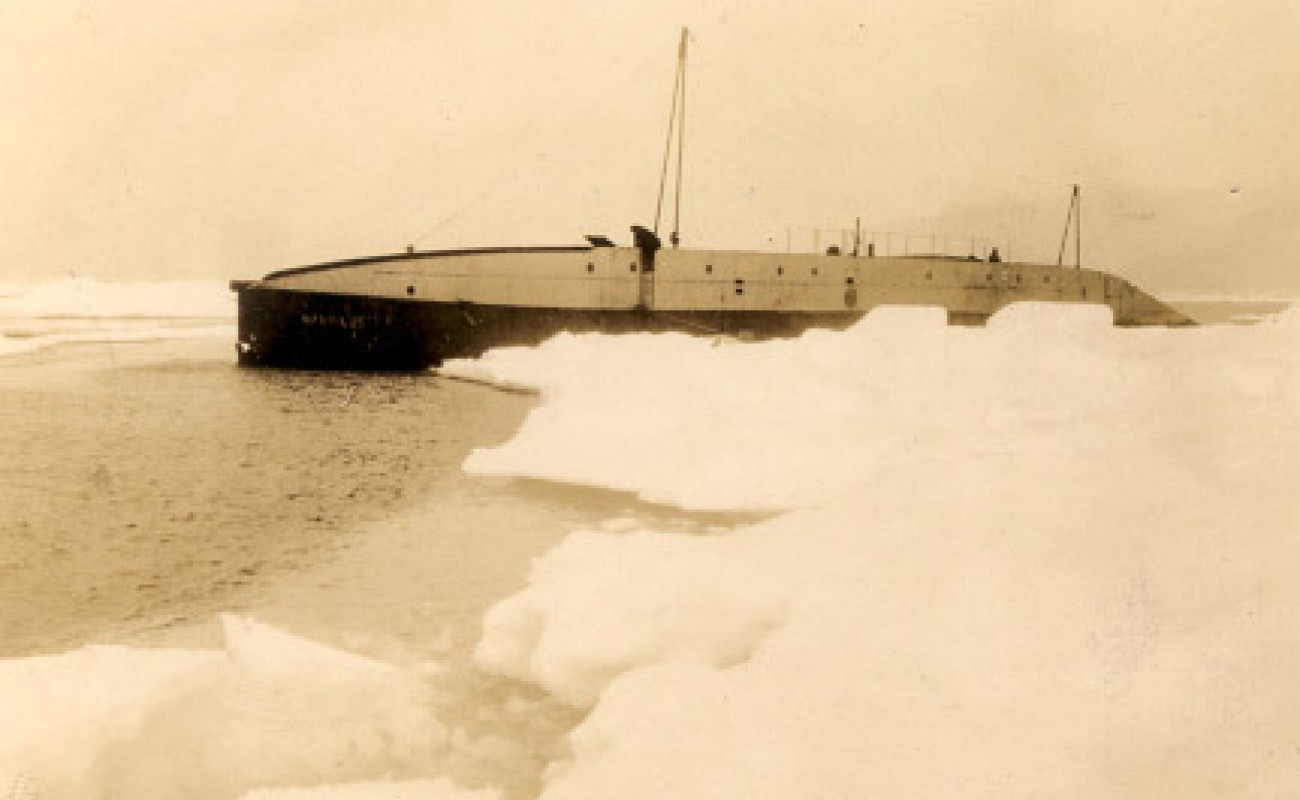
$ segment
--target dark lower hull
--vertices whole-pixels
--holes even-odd
[[[535,345],[562,331],[616,333],[673,331],[705,335],[730,335],[757,339],[795,336],[811,328],[845,329],[861,318],[866,309],[841,312],[729,311],[679,312],[641,310],[534,307],[387,299],[241,286],[239,290],[239,361],[240,365],[309,369],[411,371],[438,365],[447,359],[475,357],[494,347]]]

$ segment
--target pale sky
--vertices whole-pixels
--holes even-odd
[[[1084,260],[1158,291],[1300,293],[1300,15],[1292,0],[1238,2],[1110,0],[1083,2],[915,0],[911,2],[664,0],[625,3],[401,0],[230,0],[215,5],[181,0],[7,0],[0,8],[0,100],[6,113],[0,139],[0,280],[54,279],[71,274],[113,279],[252,277],[282,266],[420,247],[572,243],[599,231],[626,243],[629,225],[652,218],[680,26],[692,28],[683,231],[685,246],[783,247],[787,227],[850,227],[859,215],[866,229],[998,238],[1017,260],[1055,261],[1072,183],[1083,185]]]

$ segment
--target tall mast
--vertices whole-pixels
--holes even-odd
[[[661,178],[655,214],[654,232],[658,234],[668,174],[668,167],[673,147],[675,132],[677,141],[677,153],[675,179],[675,197],[673,229],[670,235],[670,241],[674,247],[678,246],[680,239],[680,218],[685,124],[686,62],[689,31],[683,26],[680,38],[677,69],[672,98],[666,143],[661,171]]]

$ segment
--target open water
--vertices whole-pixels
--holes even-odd
[[[512,437],[537,397],[430,375],[338,374],[239,369],[234,362],[233,327],[224,321],[179,319],[123,324],[61,319],[8,327],[9,355],[0,356],[0,658],[64,653],[94,643],[142,647],[222,647],[221,613],[234,612],[324,644],[396,663],[443,663],[439,716],[472,736],[511,742],[504,752],[463,756],[447,770],[464,784],[501,786],[512,796],[530,796],[559,734],[577,720],[569,709],[543,701],[524,719],[503,720],[502,707],[530,694],[530,687],[481,675],[468,663],[486,609],[524,585],[531,561],[576,528],[631,517],[645,524],[687,530],[713,520],[637,503],[630,495],[534,482],[467,476],[461,467],[471,448],[499,444]]]
[[[470,449],[509,440],[536,398],[429,375],[372,375],[239,370],[228,337],[191,340],[62,344],[5,360],[0,375],[0,657],[62,651],[90,642],[201,644],[216,637],[215,614],[241,611],[303,634],[331,639],[349,633],[386,641],[388,648],[469,645],[486,607],[522,585],[530,561],[576,527],[628,513],[648,518],[674,516],[614,493],[466,476],[460,468]]]

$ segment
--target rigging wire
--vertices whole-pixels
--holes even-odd
[[[579,113],[574,114],[571,121],[558,129],[546,139],[543,146],[526,153],[514,161],[483,189],[458,206],[454,211],[442,217],[416,237],[408,240],[409,246],[413,247],[420,244],[502,189],[518,177],[524,167],[548,157],[551,153],[555,142],[573,138],[572,134],[576,131],[591,127],[591,119],[603,116],[599,112],[619,101],[618,97],[599,93],[592,102],[583,107]],[[630,74],[642,74],[663,54],[646,53]]]

